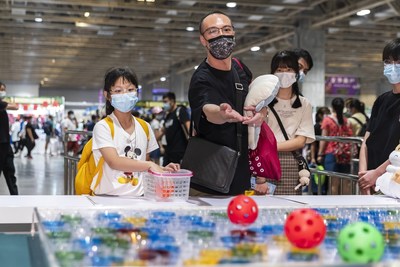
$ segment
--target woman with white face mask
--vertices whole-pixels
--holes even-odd
[[[275,99],[270,105],[266,121],[268,125],[274,133],[277,141],[277,145],[282,172],[282,179],[278,181],[267,179],[267,182],[275,184],[276,188],[274,194],[287,195],[301,195],[301,189],[295,190],[295,188],[299,183],[299,175],[298,164],[293,155],[292,151],[300,151],[305,145],[314,141],[315,137],[312,116],[312,106],[306,98],[300,95],[297,82],[299,75],[299,69],[298,58],[294,52],[290,51],[281,51],[274,55],[271,64],[271,73],[277,76],[280,82],[280,88]],[[271,111],[271,106],[275,110],[281,121],[289,139],[290,140],[286,140],[275,115]]]
[[[113,68],[106,73],[105,77],[104,92],[104,96],[106,100],[106,113],[108,116],[107,120],[102,120],[96,124],[93,130],[93,138],[92,149],[94,158],[97,165],[101,157],[104,157],[103,172],[100,182],[96,186],[97,176],[93,179],[91,190],[97,195],[118,195],[141,196],[144,192],[144,172],[149,170],[157,172],[170,171],[177,171],[179,168],[179,164],[172,163],[165,167],[160,166],[150,160],[149,153],[157,149],[158,145],[155,136],[148,123],[131,115],[131,112],[138,100],[137,93],[138,83],[136,75],[131,69],[126,67],[122,68]],[[110,119],[113,120],[111,124],[114,129],[114,137],[111,132]]]

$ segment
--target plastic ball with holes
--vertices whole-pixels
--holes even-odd
[[[245,226],[254,223],[258,216],[258,207],[256,202],[250,197],[243,195],[238,195],[231,200],[229,204],[227,209],[227,213],[228,217],[232,223],[241,225]]]
[[[379,262],[384,252],[385,246],[385,242],[383,237],[381,233],[372,225],[368,223],[362,222],[357,222],[348,225],[341,230],[337,239],[337,245],[339,254],[343,261],[350,263],[357,263],[361,264],[368,263]]]
[[[304,249],[308,249],[313,248],[319,245],[324,239],[326,232],[326,226],[323,217],[319,213],[312,209],[305,208],[296,210],[290,213],[287,218],[284,226],[284,230],[287,238],[292,245],[298,248]]]

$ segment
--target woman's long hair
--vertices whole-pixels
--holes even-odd
[[[344,105],[344,100],[341,98],[337,97],[332,100],[331,105],[333,109],[337,116],[337,118],[339,125],[343,125],[344,123],[343,115]]]

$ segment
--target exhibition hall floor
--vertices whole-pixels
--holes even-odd
[[[17,183],[20,195],[62,195],[64,192],[64,159],[62,155],[53,156],[45,155],[42,151],[34,152],[33,150],[32,155],[33,159],[29,159],[25,157],[26,151],[23,151],[22,156],[17,156],[14,158],[14,162],[16,170]],[[0,180],[0,195],[10,195],[3,175],[2,173]]]

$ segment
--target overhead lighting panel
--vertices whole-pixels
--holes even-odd
[[[370,14],[370,10],[368,9],[363,9],[365,10],[361,10],[356,13],[358,16],[364,16]]]

